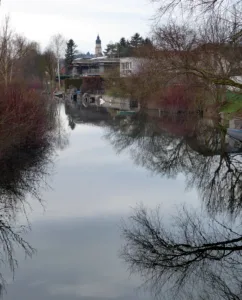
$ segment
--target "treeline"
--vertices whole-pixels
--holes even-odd
[[[227,102],[227,92],[228,90],[241,95],[242,85],[241,79],[242,69],[241,65],[242,57],[242,52],[241,41],[242,31],[241,24],[237,22],[242,16],[240,9],[234,5],[233,12],[226,21],[225,14],[223,19],[219,13],[211,15],[205,22],[197,23],[197,28],[189,24],[181,24],[169,19],[166,24],[157,24],[152,33],[152,47],[140,47],[136,48],[136,52],[140,58],[136,63],[136,69],[126,80],[120,79],[111,88],[116,89],[115,93],[122,95],[129,95],[150,107],[152,102],[156,107],[163,108],[166,112],[168,107],[172,107],[172,111],[200,111],[204,112],[209,110],[216,115]]]
[[[5,18],[0,37],[0,85],[7,87],[13,83],[19,82],[19,83],[37,87],[39,88],[43,86],[44,81],[54,82],[56,71],[56,55],[54,49],[50,46],[43,51],[40,50],[40,46],[37,42],[28,40],[23,36],[18,34],[11,29],[9,18]]]
[[[0,86],[8,87],[9,85],[18,83],[37,89],[45,90],[49,92],[53,91],[57,86],[56,78],[59,77],[59,88],[61,87],[60,80],[60,74],[70,74],[72,69],[72,64],[76,54],[76,45],[71,38],[68,42],[61,34],[57,34],[51,37],[47,46],[43,51],[37,42],[29,40],[24,36],[17,33],[12,30],[10,24],[10,19],[7,17],[3,22],[0,37]]]
[[[139,33],[135,33],[130,39],[126,39],[122,37],[119,42],[111,43],[108,44],[104,52],[104,55],[115,58],[120,57],[126,57],[134,55],[135,51],[139,48],[145,45],[152,46],[152,41],[148,38],[143,38]]]
[[[48,87],[49,93],[55,86],[57,59],[55,48],[50,45],[47,49],[41,51],[39,44],[33,41],[29,41],[23,36],[18,34],[11,29],[9,18],[6,18],[0,32],[0,158],[4,157],[6,153],[13,151],[19,147],[27,147],[36,144],[41,145],[45,144],[47,132],[54,127],[54,119],[51,112],[52,106],[52,101],[42,93]]]

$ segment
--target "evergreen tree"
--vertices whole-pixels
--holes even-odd
[[[128,43],[128,41],[125,41],[127,40],[123,37],[121,38],[119,43],[121,47],[127,47]]]
[[[104,53],[106,56],[115,58],[120,57],[126,57],[130,56],[135,55],[135,53],[136,49],[142,46],[152,46],[152,41],[148,38],[143,38],[139,33],[135,33],[131,38],[130,41],[122,37],[118,43],[109,43]]]
[[[76,48],[77,46],[71,38],[67,43],[67,46],[65,56],[65,65],[67,74],[69,74],[71,72],[72,66],[73,61],[77,52]]]
[[[152,41],[148,38],[145,38],[143,42],[145,44],[143,45],[153,46],[153,45]]]
[[[119,57],[126,57],[130,56],[130,45],[128,40],[126,40],[123,36],[120,40],[119,45]]]
[[[119,44],[117,43],[111,43],[107,44],[107,46],[104,52],[104,56],[105,54],[106,56],[116,58],[114,57],[119,57]]]
[[[140,35],[139,33],[135,33],[131,38],[130,43],[130,47],[135,48],[136,48],[144,44],[144,39]]]

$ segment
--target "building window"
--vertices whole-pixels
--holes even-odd
[[[126,63],[121,63],[121,69],[123,73],[123,74],[127,74],[131,73],[132,67],[132,62],[124,62]]]

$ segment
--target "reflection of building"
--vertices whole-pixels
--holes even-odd
[[[114,124],[120,124],[124,121],[122,120],[127,120],[132,118],[132,116],[121,115],[117,115],[117,110],[109,108],[101,107],[94,106],[84,107],[76,103],[70,102],[66,102],[65,105],[65,113],[68,117],[69,122],[69,126],[73,129],[75,128],[77,124],[89,124],[97,126],[102,127],[114,126]]]
[[[106,124],[112,123],[113,118],[112,117],[108,112],[106,108],[102,108],[100,107],[97,111],[97,107],[81,108],[78,105],[66,103],[65,106],[65,112],[69,119],[69,123],[74,124],[81,124],[86,123],[95,125],[100,126],[102,126]]]

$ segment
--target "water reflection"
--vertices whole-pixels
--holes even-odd
[[[163,176],[177,176],[180,172],[186,176],[187,187],[196,187],[210,214],[203,212],[203,216],[196,212],[185,208],[181,211],[169,222],[162,222],[162,212],[148,212],[144,207],[137,207],[130,220],[132,224],[124,225],[123,232],[126,245],[122,251],[122,256],[133,272],[140,273],[155,293],[170,299],[175,296],[184,299],[241,299],[242,292],[241,288],[242,268],[241,254],[242,246],[241,222],[239,217],[235,218],[241,210],[241,165],[241,143],[228,135],[228,130],[217,121],[211,120],[173,116],[163,116],[158,119],[145,114],[128,120],[120,126],[109,127],[106,137],[118,152],[128,148],[135,163]],[[229,221],[227,216],[228,212],[233,215],[233,220]]]
[[[145,114],[131,119],[120,125],[109,127],[106,137],[118,152],[128,148],[135,163],[144,167],[152,172],[163,176],[174,177],[181,173],[186,176],[187,184],[188,188],[196,187],[207,206],[209,211],[221,211],[228,210],[232,213],[239,210],[242,204],[241,181],[242,161],[241,163],[242,143],[234,139],[227,134],[227,129],[218,122],[214,120],[199,119],[190,117],[166,116],[155,118]]]
[[[13,145],[9,142],[9,138],[5,141],[2,137],[1,144],[1,149],[4,149],[0,156],[0,168],[1,172],[0,181],[0,240],[1,244],[0,249],[0,263],[1,267],[8,265],[10,270],[13,274],[17,265],[17,261],[15,257],[15,252],[16,248],[21,248],[26,256],[31,256],[35,251],[33,247],[26,241],[25,236],[26,232],[30,230],[26,209],[29,205],[26,197],[34,198],[41,202],[41,191],[48,187],[47,180],[53,169],[53,160],[56,154],[56,149],[64,149],[68,142],[68,139],[60,121],[59,108],[61,107],[56,103],[49,107],[49,112],[46,116],[45,122],[48,123],[48,127],[31,136],[27,136],[24,140],[20,140],[18,144],[15,140]],[[19,213],[25,217],[24,225],[19,225],[18,220]],[[1,287],[5,287],[5,281],[4,274],[0,274],[1,283]],[[11,136],[12,132],[8,132],[8,136]]]
[[[158,111],[142,111],[132,116],[123,116],[121,117],[105,108],[85,109],[81,108],[77,105],[66,105],[66,113],[72,124],[87,123],[99,126],[105,127],[106,132],[105,137],[112,145],[118,153],[128,149],[135,164],[143,167],[156,174],[169,177],[176,177],[179,173],[185,175],[188,188],[196,188],[205,204],[210,212],[228,211],[232,214],[238,212],[242,206],[242,163],[241,159],[242,147],[242,138],[237,134],[236,138],[232,128],[240,128],[242,125],[242,120],[231,120],[225,124],[225,122],[218,119],[217,120],[198,118],[197,116],[177,115],[160,115]]]
[[[241,283],[242,273],[242,263],[241,259],[242,241],[240,213],[242,204],[241,168],[242,164],[241,158],[242,148],[240,137],[232,128],[241,128],[242,122],[238,120],[231,120],[227,122],[220,120],[205,119],[189,116],[174,116],[160,115],[159,112],[144,111],[132,116],[118,118],[114,113],[108,115],[108,111],[80,111],[72,107],[67,113],[76,124],[88,122],[100,126],[104,126],[106,131],[105,137],[119,153],[128,149],[134,162],[154,173],[169,177],[175,177],[181,173],[185,175],[188,188],[196,188],[207,210],[195,210],[189,207],[183,207],[170,219],[162,213],[162,210],[153,211],[141,206],[135,208],[130,219],[123,227],[123,234],[125,245],[121,252],[121,256],[133,272],[141,274],[145,283],[158,295],[163,299],[175,297],[179,299],[241,299],[242,293]]]
[[[178,299],[241,299],[242,291],[241,285],[242,271],[242,265],[241,252],[242,248],[241,219],[230,221],[224,216],[216,217],[185,207],[180,210],[168,221],[161,220],[164,216],[161,211],[157,211],[149,212],[145,207],[137,207],[130,219],[130,222],[123,227],[123,234],[125,241],[125,246],[122,251],[121,256],[129,266],[132,272],[141,274],[145,282],[152,290],[155,294],[162,295],[162,299],[170,299],[175,296]]]
[[[113,123],[113,119],[109,111],[105,108],[99,107],[93,108],[89,108],[81,107],[80,105],[73,103],[66,102],[65,105],[65,112],[68,117],[68,122],[69,126],[73,131],[75,128],[77,123],[78,124],[90,124],[100,126],[108,125]]]

